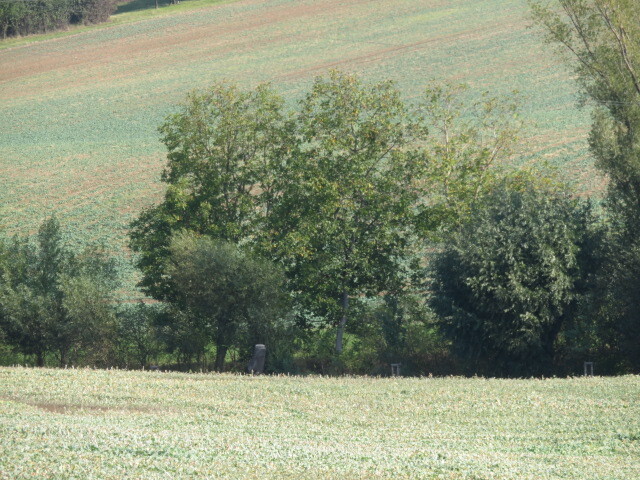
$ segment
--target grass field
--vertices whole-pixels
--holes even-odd
[[[589,112],[577,110],[575,88],[569,73],[530,28],[525,0],[252,0],[216,3],[208,0],[188,1],[155,14],[133,9],[114,16],[112,24],[15,42],[0,50],[0,116],[0,227],[8,234],[33,232],[45,216],[55,212],[68,227],[69,238],[75,245],[98,240],[125,254],[126,227],[142,208],[159,200],[163,188],[158,181],[165,154],[156,128],[190,90],[223,79],[249,86],[268,80],[293,102],[305,91],[314,77],[333,67],[358,72],[372,81],[393,78],[409,99],[418,97],[428,79],[468,82],[472,87],[503,94],[515,89],[521,91],[527,128],[523,135],[524,154],[515,163],[545,160],[560,167],[564,175],[586,192],[598,191],[602,185],[587,156],[585,137],[589,122]]]
[[[402,379],[295,377],[255,377],[211,374],[0,368],[0,479],[188,479],[195,478],[258,479],[509,479],[520,480],[573,479],[578,480],[601,479],[629,480],[640,478],[640,377],[513,380],[444,378]]]

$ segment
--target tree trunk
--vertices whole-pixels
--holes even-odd
[[[223,372],[224,364],[228,348],[226,345],[222,345],[221,342],[218,342],[216,349],[215,365],[214,367],[217,372]]]
[[[36,354],[36,363],[37,367],[44,367],[44,355],[42,351],[38,351]]]
[[[345,289],[342,293],[342,317],[338,325],[336,343],[336,353],[338,354],[342,353],[343,347],[343,340],[344,328],[346,324],[349,305],[349,298],[348,293]]]

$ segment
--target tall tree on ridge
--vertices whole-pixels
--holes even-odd
[[[616,338],[606,339],[606,343],[618,349],[628,367],[640,372],[640,3],[635,0],[559,0],[541,2],[537,0],[530,2],[536,23],[543,28],[547,41],[558,46],[568,57],[575,69],[578,81],[584,96],[595,104],[589,142],[597,166],[609,179],[606,204],[613,223],[608,264],[602,274],[603,309],[598,313],[612,322]]]

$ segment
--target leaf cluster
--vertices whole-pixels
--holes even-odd
[[[453,233],[448,243],[435,262],[432,305],[445,320],[445,331],[459,352],[471,362],[481,362],[481,369],[487,373],[513,375],[550,373],[558,336],[578,314],[581,301],[589,291],[587,280],[596,267],[587,248],[590,238],[598,237],[596,219],[587,205],[582,205],[562,192],[536,182],[523,184],[520,178],[515,185],[508,181],[501,182],[483,201],[476,205],[467,221]]]

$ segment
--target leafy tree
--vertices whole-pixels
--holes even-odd
[[[591,210],[555,188],[526,179],[503,181],[483,202],[475,206],[466,222],[452,234],[450,242],[435,260],[432,305],[444,319],[444,331],[462,357],[468,360],[473,369],[505,375],[549,374],[552,370],[558,336],[578,314],[581,303],[589,291],[588,278],[596,266],[587,247],[589,237],[597,231]]]
[[[205,91],[191,93],[181,111],[167,118],[160,130],[168,150],[168,161],[162,179],[168,186],[163,203],[144,211],[132,225],[131,242],[133,250],[140,253],[137,265],[143,273],[142,286],[145,292],[157,299],[168,299],[171,295],[165,272],[171,234],[186,229],[218,239],[243,243],[252,242],[261,230],[265,217],[272,207],[276,194],[275,186],[280,172],[280,163],[285,161],[294,143],[290,139],[290,125],[282,110],[284,101],[264,84],[252,91],[241,91],[236,87],[218,84]]]
[[[640,310],[636,301],[640,286],[640,210],[640,3],[633,0],[558,0],[551,2],[531,1],[535,21],[543,28],[549,42],[558,46],[574,66],[585,100],[591,100],[595,105],[589,143],[598,168],[609,178],[606,204],[613,226],[610,238],[609,261],[601,275],[602,304],[599,313],[606,323],[613,323],[614,338],[602,338],[603,343],[617,345],[626,365],[638,371],[640,367]]]
[[[111,292],[116,284],[114,264],[103,254],[98,251],[87,251],[80,257],[67,249],[63,242],[59,223],[53,216],[41,225],[35,243],[27,239],[14,239],[7,248],[0,278],[0,316],[8,342],[25,354],[35,355],[38,367],[44,365],[45,354],[57,351],[61,365],[66,365],[72,354],[76,359],[81,351],[101,345],[113,316],[109,301]],[[102,359],[108,361],[103,354]]]
[[[123,360],[125,366],[136,365],[143,368],[148,367],[150,362],[160,351],[159,335],[157,331],[158,321],[163,313],[164,305],[160,304],[149,304],[141,302],[135,305],[123,305],[118,313],[117,330],[118,345],[120,356]]]
[[[350,298],[362,295],[375,295],[387,290],[399,289],[407,278],[406,260],[412,232],[412,209],[418,196],[417,178],[413,176],[415,158],[404,153],[408,137],[405,108],[397,90],[390,81],[366,86],[355,76],[333,71],[328,78],[318,78],[302,103],[298,121],[302,144],[299,152],[287,166],[285,183],[271,218],[275,253],[284,263],[298,299],[310,311],[325,318],[337,326],[336,351],[341,353],[344,328],[347,322]]]
[[[509,97],[494,97],[485,92],[476,100],[469,98],[467,85],[438,84],[432,83],[426,88],[424,98],[418,106],[417,121],[414,126],[419,145],[416,154],[422,159],[418,164],[422,171],[416,172],[425,182],[418,223],[423,235],[437,236],[453,227],[468,214],[472,206],[504,172],[502,165],[513,153],[521,123],[518,114],[518,104],[515,92]]]
[[[284,302],[283,275],[274,265],[267,261],[245,253],[233,244],[186,232],[182,232],[173,237],[170,247],[170,264],[167,271],[171,287],[176,293],[176,304],[206,338],[214,341],[216,346],[215,369],[222,372],[227,351],[233,346],[245,349],[254,343],[268,343],[269,326],[283,311]]]

